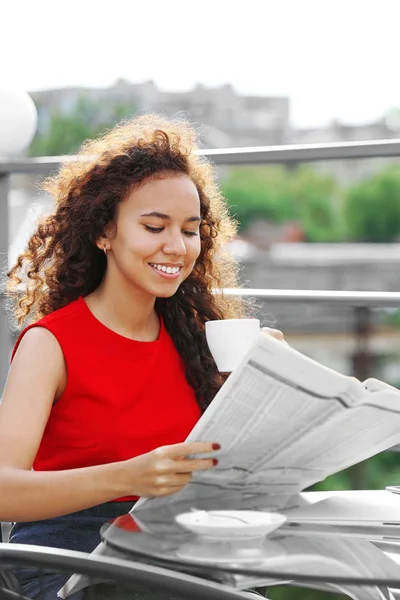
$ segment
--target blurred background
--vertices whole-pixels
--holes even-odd
[[[74,154],[85,141],[127,117],[152,111],[191,118],[197,125],[205,149],[400,139],[400,87],[398,81],[398,26],[400,10],[399,0],[245,0],[224,0],[128,2],[117,0],[100,4],[91,0],[57,3],[43,0],[3,3],[0,15],[0,161],[9,160],[5,131],[19,130],[17,115],[12,121],[2,105],[6,90],[28,93],[34,105],[34,131],[13,159]],[[395,158],[373,158],[271,166],[219,166],[218,176],[231,210],[239,222],[239,234],[230,249],[241,261],[241,281],[245,287],[275,289],[399,291],[400,240],[400,160]],[[302,303],[288,304],[258,301],[256,312],[263,322],[283,330],[292,346],[343,373],[378,377],[396,386],[400,385],[400,312],[395,308],[370,310],[361,314],[351,308]],[[8,265],[13,264],[26,241],[38,215],[51,209],[51,200],[37,191],[38,176],[12,173],[8,195],[9,223],[0,225],[0,233],[8,225]],[[400,483],[400,456],[396,453],[386,453],[324,481],[319,489],[372,489]],[[285,597],[311,597],[312,591],[285,591]],[[272,598],[280,598],[280,589],[270,591]]]

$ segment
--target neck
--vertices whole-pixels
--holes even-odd
[[[88,306],[96,318],[109,328],[126,337],[141,341],[151,341],[158,338],[159,330],[159,321],[155,309],[155,297],[135,288],[125,281],[113,281],[117,278],[108,269],[104,278],[99,287],[85,298]]]

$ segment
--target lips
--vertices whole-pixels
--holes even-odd
[[[149,263],[150,268],[161,277],[169,279],[176,279],[180,276],[181,266],[177,265],[175,266],[171,266],[163,265],[155,263]]]
[[[175,273],[179,273],[181,266],[180,264],[164,263],[149,263],[153,268],[159,270],[157,271],[163,272],[169,274]]]

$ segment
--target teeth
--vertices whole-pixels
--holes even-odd
[[[166,266],[154,263],[150,263],[153,267],[160,271],[161,271],[165,272],[169,274],[174,274],[179,272],[180,271],[180,267],[179,266],[175,267],[166,267]]]

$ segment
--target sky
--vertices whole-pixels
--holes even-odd
[[[160,88],[171,91],[188,89],[199,83],[209,86],[231,83],[238,93],[261,95],[287,95],[291,99],[291,121],[298,126],[322,125],[336,119],[346,123],[363,123],[379,118],[388,110],[400,106],[399,58],[400,0],[111,0],[3,0],[0,12],[0,86],[28,91],[72,86],[107,87],[121,77],[135,83],[153,79]]]

